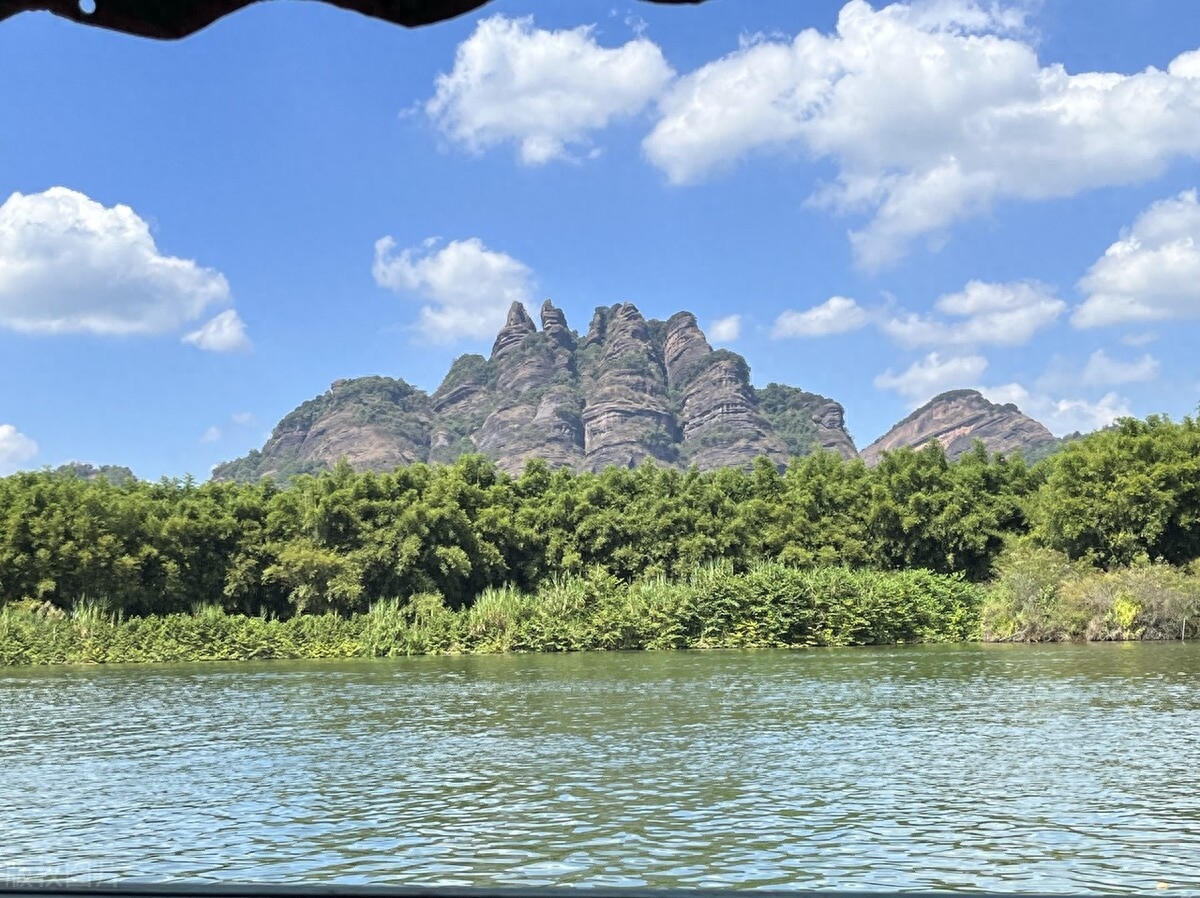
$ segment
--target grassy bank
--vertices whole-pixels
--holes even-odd
[[[1019,546],[1001,556],[997,579],[987,587],[981,610],[980,633],[984,640],[1032,642],[1082,640],[1090,641],[1200,638],[1200,566],[1195,562],[1183,568],[1161,563],[1145,563],[1103,571],[1082,561],[1072,561],[1063,553],[1031,546]]]
[[[626,584],[602,573],[554,580],[532,594],[510,589],[487,589],[467,608],[454,612],[435,594],[419,594],[406,601],[382,601],[359,615],[301,614],[285,620],[227,614],[213,606],[192,613],[122,619],[93,606],[67,613],[22,603],[0,609],[0,664],[110,663],[289,658],[361,658],[433,653],[861,645],[977,639],[983,591],[959,577],[912,571],[882,573],[833,567],[805,571],[777,564],[760,564],[741,574],[726,566],[703,567],[683,581],[650,580]]]
[[[986,587],[922,570],[883,572],[832,567],[803,570],[774,563],[759,564],[740,574],[727,565],[701,567],[684,581],[646,580],[626,584],[604,573],[554,579],[532,594],[509,588],[485,590],[469,607],[454,611],[435,593],[379,602],[360,614],[298,614],[286,619],[228,614],[216,606],[197,608],[193,613],[124,618],[87,604],[67,613],[46,605],[19,602],[0,609],[0,665],[274,659],[359,658],[452,653],[880,645],[913,642],[1174,639],[1200,637],[1200,580],[1195,571],[1155,563],[1103,572],[1046,549],[1022,548],[1004,554],[997,578]]]

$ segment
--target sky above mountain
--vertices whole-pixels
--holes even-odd
[[[631,301],[649,318],[693,310],[712,342],[746,355],[756,385],[778,380],[837,398],[860,447],[941,390],[975,386],[996,401],[1013,401],[1058,434],[1101,427],[1120,415],[1193,414],[1200,399],[1200,165],[1200,5],[1193,0],[1050,0],[1042,2],[717,0],[689,8],[582,0],[500,0],[477,13],[413,32],[320,4],[277,1],[246,9],[181,42],[161,43],[85,28],[39,12],[0,22],[0,355],[7,384],[0,394],[0,474],[75,460],[130,465],[140,477],[207,475],[214,464],[260,446],[274,421],[339,378],[386,373],[432,391],[457,354],[487,351],[511,301],[553,300],[583,332],[596,306]]]

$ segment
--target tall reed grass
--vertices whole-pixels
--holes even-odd
[[[194,608],[192,613],[122,620],[96,606],[82,606],[69,616],[24,603],[0,609],[0,664],[22,664],[379,657],[415,654],[853,645],[962,640],[977,637],[982,591],[959,577],[916,571],[885,573],[833,567],[805,570],[765,562],[740,572],[725,563],[699,567],[685,580],[654,579],[625,583],[598,569],[581,576],[554,578],[533,594],[507,587],[485,590],[469,607],[452,612],[437,593],[377,601],[368,612],[344,618],[333,614],[303,614],[284,620],[229,615],[214,605]]]

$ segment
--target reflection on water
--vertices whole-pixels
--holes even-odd
[[[0,843],[0,872],[124,878],[448,884],[573,884],[828,888],[984,888],[1000,890],[1200,889],[1200,646],[1166,644],[1039,647],[955,646],[890,649],[434,658],[395,661],[0,670],[0,754],[4,833]]]

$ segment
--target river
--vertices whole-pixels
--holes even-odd
[[[0,879],[333,881],[358,884],[561,884],[865,889],[982,888],[1007,891],[1200,890],[1200,645],[1173,644],[936,647],[420,658],[386,661],[0,669]]]

